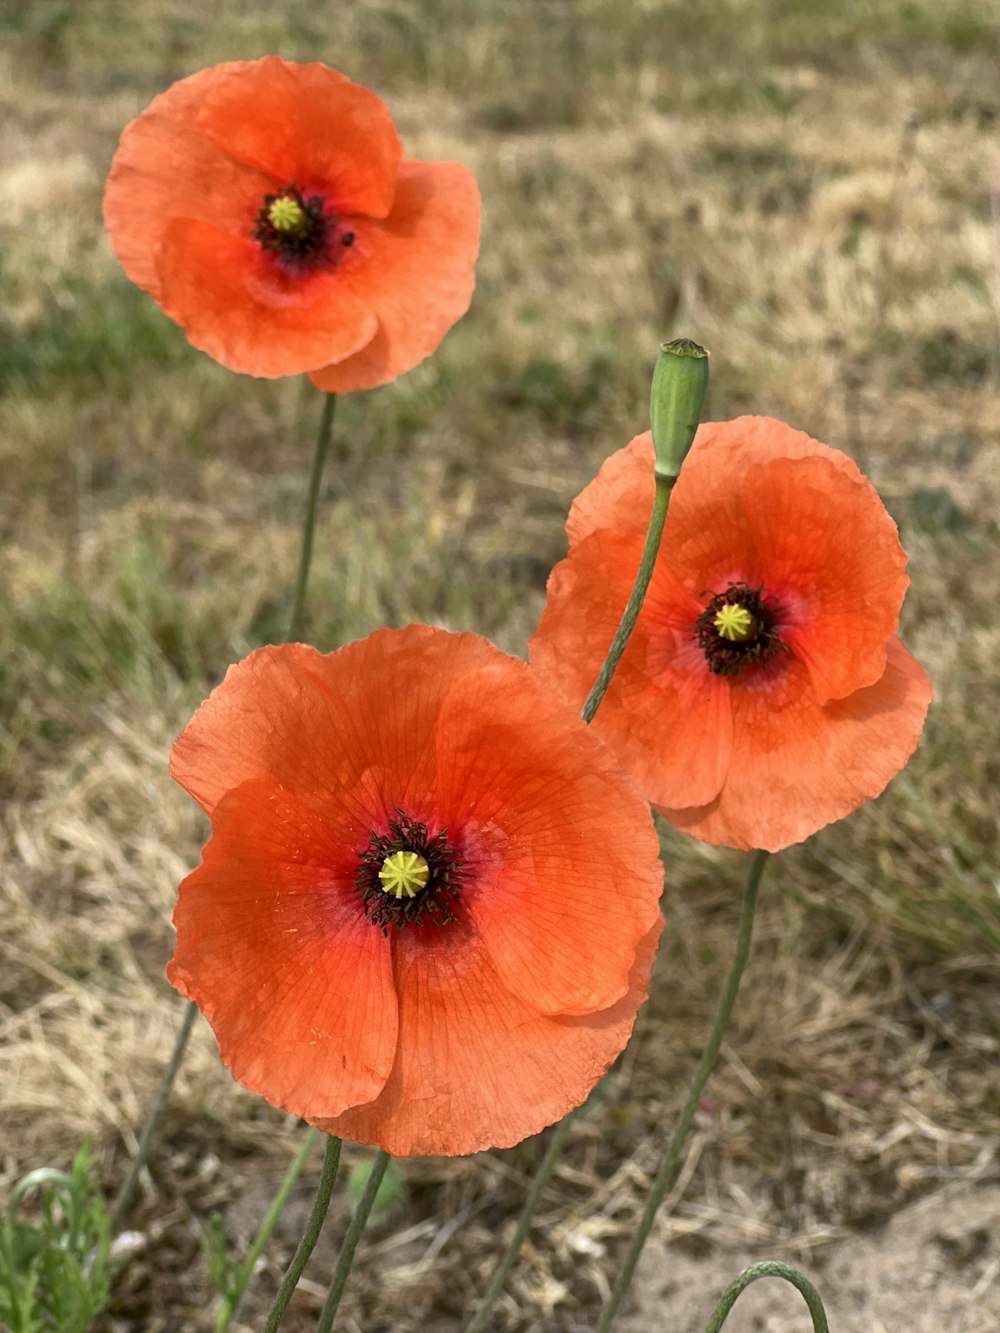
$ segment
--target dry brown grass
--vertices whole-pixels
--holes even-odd
[[[299,384],[242,381],[199,356],[117,270],[98,221],[101,183],[122,124],[171,79],[215,60],[267,53],[329,60],[386,95],[413,156],[459,156],[477,170],[487,207],[476,305],[431,362],[386,391],[343,405],[318,544],[311,637],[321,647],[412,618],[482,631],[519,654],[535,622],[569,501],[606,455],[643,427],[647,379],[658,339],[684,332],[713,349],[712,416],[767,411],[859,456],[900,522],[912,565],[904,635],[934,677],[937,699],[920,753],[884,798],[779,859],[769,873],[750,975],[664,1233],[698,1243],[737,1240],[799,1255],[882,1218],[938,1181],[997,1177],[1000,929],[996,883],[998,506],[1000,240],[989,203],[998,27],[968,3],[796,5],[740,0],[714,5],[406,0],[325,8],[293,3],[90,3],[1,13],[0,438],[3,472],[0,632],[2,847],[0,1034],[3,1187],[37,1164],[65,1165],[84,1134],[94,1136],[108,1190],[120,1179],[182,1009],[163,979],[175,885],[197,858],[204,823],[164,774],[170,740],[228,661],[282,631],[315,408]],[[664,834],[670,928],[634,1042],[577,1125],[497,1324],[516,1330],[585,1328],[635,1218],[708,1025],[731,947],[741,859]],[[298,1142],[299,1127],[232,1084],[203,1025],[192,1044],[135,1221],[148,1242],[123,1279],[108,1329],[210,1328],[197,1232],[213,1208],[226,1211],[235,1244],[244,1242]],[[343,1307],[343,1329],[454,1328],[484,1286],[541,1150],[532,1143],[469,1160],[404,1162],[404,1201],[369,1233]],[[246,1310],[251,1328],[303,1216],[296,1202]],[[330,1251],[318,1258],[288,1327],[309,1328]]]

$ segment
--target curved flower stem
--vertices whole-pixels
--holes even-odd
[[[639,569],[627,604],[617,631],[604,663],[582,709],[583,721],[590,723],[605,695],[633,631],[651,579],[658,551],[671,494],[676,478],[668,478],[656,473],[654,503]]]
[[[294,592],[294,600],[285,641],[294,642],[301,636],[303,625],[306,593],[312,556],[318,498],[323,468],[331,439],[336,403],[336,394],[328,393],[325,397],[315,449],[308,489],[305,514],[303,524],[299,563]]]
[[[257,1262],[278,1220],[290,1194],[301,1172],[318,1133],[315,1128],[310,1127],[295,1157],[289,1167],[247,1254],[237,1270],[235,1283],[231,1294],[224,1299],[216,1319],[216,1333],[226,1333],[238,1309],[254,1271]]]
[[[329,1292],[316,1328],[316,1333],[329,1333],[340,1302],[361,1236],[366,1224],[390,1159],[389,1154],[380,1149],[376,1155],[363,1191],[344,1239]]]
[[[748,871],[734,957],[715,1021],[693,1079],[670,1144],[663,1158],[639,1225],[596,1329],[596,1333],[608,1333],[629,1286],[640,1255],[651,1230],[655,1216],[667,1192],[676,1180],[681,1161],[681,1156],[699,1101],[716,1061],[735,1003],[750,949],[759,886],[768,855],[766,851],[756,850],[752,855]]]
[[[514,1235],[493,1277],[476,1314],[467,1328],[466,1333],[481,1333],[486,1327],[495,1305],[505,1285],[508,1276],[518,1256],[542,1197],[568,1138],[575,1111],[571,1111],[557,1124],[526,1201]]]
[[[822,1302],[816,1290],[804,1275],[796,1269],[779,1261],[765,1261],[748,1267],[733,1281],[723,1294],[706,1328],[705,1333],[719,1333],[740,1294],[757,1279],[770,1276],[779,1277],[791,1283],[802,1294],[811,1315],[814,1333],[829,1333],[829,1326]]]
[[[198,1007],[192,1000],[188,1004],[176,1038],[174,1051],[167,1067],[140,1137],[138,1148],[113,1207],[110,1220],[112,1235],[120,1228],[128,1209],[139,1176],[147,1161],[154,1134],[170,1096],[193,1026]],[[303,524],[299,563],[287,639],[292,642],[300,633],[312,554],[318,496],[324,461],[330,444],[336,403],[335,394],[326,394],[323,407],[308,490],[306,511]]]
[[[671,494],[676,478],[669,478],[656,473],[654,502],[639,568],[623,615],[605,660],[580,712],[585,723],[590,723],[602,702],[633,631],[650,583],[659,548]],[[521,1249],[545,1190],[567,1140],[574,1114],[571,1110],[558,1125],[540,1166],[512,1239],[492,1279],[478,1311],[467,1329],[467,1333],[482,1333]]]
[[[305,1231],[281,1284],[262,1333],[275,1333],[286,1310],[299,1280],[314,1249],[326,1217],[339,1166],[341,1147],[341,1139],[329,1136],[316,1197]]]
[[[197,1011],[196,1003],[189,1001],[175,1041],[175,1047],[143,1129],[136,1154],[114,1204],[110,1220],[112,1235],[119,1229],[126,1214],[139,1176],[147,1161],[153,1138],[171,1093],[193,1026]],[[292,641],[300,633],[312,553],[318,495],[323,466],[331,439],[336,401],[335,394],[326,394],[324,402],[309,485],[293,604],[287,638]]]
[[[160,1085],[141,1134],[136,1153],[114,1203],[109,1222],[111,1235],[116,1234],[125,1218],[139,1177],[147,1161],[154,1135],[171,1093],[193,1026],[198,1010],[193,1001],[189,1001],[181,1024],[178,1030],[172,1055],[163,1075]]]

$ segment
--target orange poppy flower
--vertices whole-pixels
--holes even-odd
[[[426,358],[470,305],[479,235],[480,197],[471,171],[456,162],[406,162],[387,106],[373,93],[320,63],[297,65],[272,56],[258,61],[221,64],[185,78],[160,95],[123,133],[107,183],[103,213],[112,244],[129,277],[182,326],[191,342],[230,369],[266,378],[308,372],[321,390],[343,393],[385,384]]]
[[[660,814],[705,842],[774,851],[796,842],[878,794],[909,759],[920,735],[932,691],[926,674],[894,635],[908,579],[896,528],[875,491],[849,458],[776,420],[748,417],[701,426],[671,498],[660,554],[636,629],[592,726],[613,747]],[[531,645],[531,661],[575,702],[585,698],[614,635],[638,566],[654,494],[653,445],[648,431],[610,458],[572,506],[567,526],[571,552],[550,577],[546,607]]]
[[[624,1046],[645,993],[661,924],[662,866],[647,804],[610,752],[530,668],[476,636],[418,626],[375,634],[326,656],[301,644],[262,648],[230,670],[175,743],[171,773],[213,818],[201,866],[182,883],[174,917],[178,940],[168,979],[202,1009],[238,1082],[328,1132],[379,1145],[394,1155],[459,1154],[515,1144],[578,1105]]]

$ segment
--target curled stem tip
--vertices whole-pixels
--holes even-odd
[[[789,1265],[779,1261],[766,1261],[749,1266],[728,1286],[720,1299],[704,1333],[719,1333],[725,1321],[742,1292],[754,1282],[764,1277],[777,1277],[789,1282],[799,1291],[805,1301],[812,1319],[813,1333],[829,1333],[829,1327],[824,1307],[816,1289],[800,1271]]]

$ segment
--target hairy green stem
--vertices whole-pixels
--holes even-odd
[[[316,1333],[330,1333],[343,1291],[350,1273],[356,1251],[390,1159],[390,1155],[380,1148],[373,1162],[371,1170],[344,1239],[328,1295],[316,1328]]]
[[[804,1275],[796,1269],[779,1261],[766,1261],[749,1266],[725,1290],[706,1328],[705,1333],[719,1333],[740,1294],[750,1285],[761,1278],[772,1276],[781,1278],[792,1284],[802,1294],[811,1315],[814,1333],[829,1333],[829,1326],[822,1302],[816,1290]]]
[[[608,653],[581,711],[584,722],[590,724],[604,698],[633,631],[650,583],[661,540],[671,493],[676,479],[655,474],[654,502],[642,555],[632,590]],[[478,1311],[468,1326],[467,1333],[482,1333],[518,1256],[542,1197],[567,1140],[574,1115],[572,1111],[564,1117],[555,1130],[521,1214],[516,1230],[492,1279]]]
[[[154,1135],[173,1088],[174,1083],[183,1058],[198,1010],[194,1002],[188,1002],[182,1022],[176,1036],[174,1049],[140,1137],[136,1154],[131,1163],[128,1172],[115,1200],[110,1217],[110,1229],[112,1236],[118,1232],[129,1208],[136,1184],[148,1158]]]
[[[587,723],[591,722],[606,693],[633,631],[651,579],[661,539],[670,497],[676,478],[670,478],[656,474],[653,509],[638,572],[622,618],[604,663],[582,709],[583,720]]]
[[[126,1215],[139,1176],[146,1164],[154,1135],[171,1093],[193,1026],[197,1010],[196,1004],[192,1001],[188,1005],[176,1038],[175,1047],[140,1137],[138,1148],[112,1210],[110,1222],[112,1234],[118,1231]],[[306,510],[303,524],[299,563],[287,640],[294,641],[301,632],[307,586],[312,554],[318,496],[324,463],[331,439],[337,396],[327,393],[323,406],[308,490]]]
[[[630,1284],[637,1262],[651,1230],[657,1212],[664,1198],[676,1179],[681,1162],[681,1154],[689,1133],[699,1101],[713,1069],[731,1017],[750,950],[759,886],[768,855],[764,850],[753,851],[748,871],[734,957],[715,1021],[696,1071],[677,1125],[656,1177],[639,1225],[597,1326],[596,1333],[608,1333]]]
[[[285,1312],[318,1239],[326,1217],[339,1166],[341,1147],[341,1139],[330,1136],[327,1144],[321,1176],[314,1205],[301,1240],[281,1284],[262,1333],[275,1333]]]
[[[224,1298],[216,1319],[216,1333],[226,1333],[238,1309],[262,1252],[300,1175],[318,1132],[315,1128],[310,1127],[295,1157],[289,1167],[248,1252],[237,1271],[235,1283],[231,1294]]]
[[[331,393],[325,395],[308,488],[305,514],[303,523],[299,562],[286,641],[293,642],[298,640],[302,633],[304,618],[306,593],[312,557],[318,499],[324,464],[331,440],[336,404],[336,395]]]

